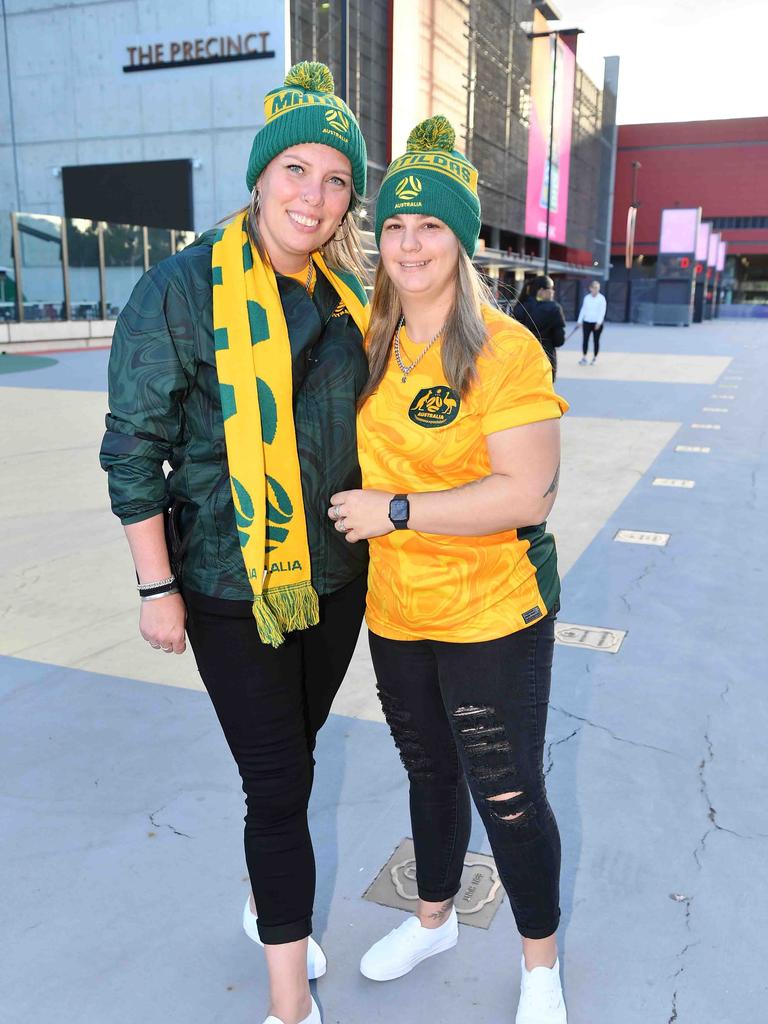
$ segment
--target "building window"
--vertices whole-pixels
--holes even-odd
[[[712,218],[711,222],[714,230],[727,229],[757,229],[768,228],[768,216],[727,216],[729,217]]]

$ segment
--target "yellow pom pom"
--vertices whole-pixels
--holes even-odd
[[[421,151],[434,150],[453,151],[455,144],[455,131],[446,117],[442,115],[437,115],[423,121],[415,127],[409,135],[406,147],[408,151]]]
[[[296,86],[307,91],[326,93],[334,93],[334,79],[328,67],[321,62],[309,61],[304,61],[293,65],[286,76],[285,81],[285,86]]]

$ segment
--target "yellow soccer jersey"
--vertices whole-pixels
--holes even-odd
[[[553,391],[551,366],[539,342],[521,324],[494,308],[483,307],[490,342],[477,361],[478,377],[466,399],[447,385],[442,369],[439,342],[432,346],[404,382],[392,353],[387,372],[375,394],[365,403],[358,417],[358,445],[364,487],[403,494],[451,489],[491,474],[485,436],[501,430],[562,416],[569,405]],[[457,642],[487,641],[515,632],[538,620],[554,607],[560,592],[554,540],[543,524],[486,536],[447,536],[399,530],[371,540],[367,619],[371,632],[395,640],[433,639]],[[410,363],[419,352],[402,331],[403,358]]]

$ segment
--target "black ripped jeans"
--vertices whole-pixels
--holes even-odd
[[[555,933],[559,922],[560,839],[556,821],[547,800],[543,770],[543,754],[554,642],[554,615],[550,615],[531,626],[496,640],[468,643],[390,640],[368,633],[382,707],[410,781],[410,806],[420,899],[434,903],[452,899],[459,890],[462,868],[469,841],[471,818],[468,788],[483,820],[498,869],[521,935],[535,940]]]

